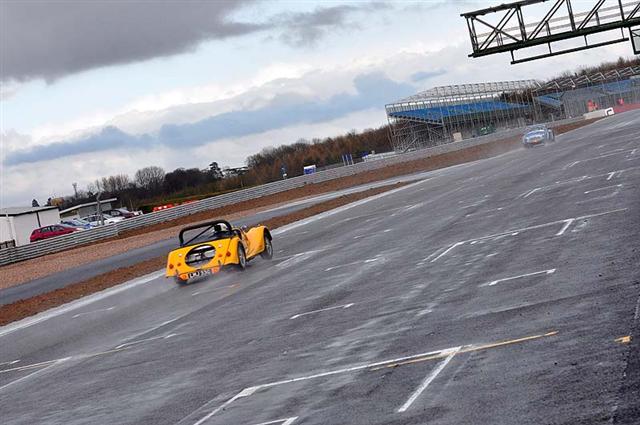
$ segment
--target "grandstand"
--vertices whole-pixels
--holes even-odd
[[[579,116],[592,110],[613,107],[619,110],[640,105],[640,67],[636,66],[585,76],[556,79],[545,83],[533,80],[456,85],[436,87],[387,105],[386,109],[394,150],[402,152],[413,149],[435,146],[487,134],[509,128],[516,128],[540,122],[552,121]]]
[[[539,83],[533,80],[471,84],[437,87],[387,105],[386,109],[391,131],[393,144],[395,151],[406,151],[412,149],[438,145],[489,133],[503,128],[523,126],[533,121],[534,116],[532,90],[539,87]]]
[[[619,112],[629,108],[640,107],[640,66],[634,66],[601,73],[556,79],[540,85],[533,92],[536,103],[540,105],[538,109],[542,112],[541,120],[548,119],[550,114],[567,118],[576,117],[596,109],[613,108]]]

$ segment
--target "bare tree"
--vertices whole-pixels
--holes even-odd
[[[164,181],[165,175],[165,171],[161,167],[155,166],[150,166],[138,170],[135,174],[135,183],[139,186],[152,192],[157,192],[162,186]]]

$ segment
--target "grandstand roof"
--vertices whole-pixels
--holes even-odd
[[[526,105],[497,101],[481,101],[465,104],[454,104],[443,106],[424,108],[419,108],[406,111],[399,111],[389,112],[389,116],[400,118],[433,122],[439,121],[445,118],[451,118],[456,116],[483,113],[487,113],[499,111],[520,109],[529,107]]]
[[[520,80],[516,81],[510,81],[453,85],[436,87],[386,105],[390,106],[416,102],[426,102],[441,101],[453,98],[463,99],[472,96],[495,94],[504,93],[536,88],[540,87],[540,83],[535,80]]]

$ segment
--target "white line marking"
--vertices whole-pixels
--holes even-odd
[[[457,242],[450,246],[443,252],[431,261],[432,263],[436,261],[440,258],[445,255],[458,246],[468,243],[486,240],[509,235],[515,236],[525,231],[538,229],[563,223],[564,224],[561,230],[555,236],[561,236],[574,221],[627,211],[629,208],[622,208],[620,209],[612,210],[599,213],[590,214],[588,215],[549,222],[518,229],[513,229],[508,231],[476,238],[463,241]]]
[[[126,338],[126,340],[129,340],[134,339],[146,334],[150,333],[187,316],[191,314],[191,312],[189,312],[163,322],[158,325],[137,333]]]
[[[256,387],[250,387],[244,389],[226,402],[196,422],[194,425],[201,425],[213,416],[219,412],[223,410],[238,399],[250,396],[259,388]]]
[[[321,220],[325,218],[359,206],[405,190],[413,188],[430,180],[430,179],[423,180],[381,193],[346,205],[325,212],[278,228],[271,232],[274,235],[278,235],[299,227]]]
[[[0,363],[0,366],[9,366],[17,363],[21,361],[19,360],[20,359],[16,360],[5,362]]]
[[[167,339],[178,335],[176,334],[169,334],[167,335],[152,337],[140,340],[133,341],[121,344],[115,347],[116,351],[123,348],[142,343],[161,339]]]
[[[0,338],[18,330],[26,328],[66,313],[73,310],[77,309],[140,285],[150,282],[164,275],[164,269],[130,281],[117,286],[80,299],[64,305],[39,314],[33,317],[18,321],[0,328]]]
[[[41,369],[35,371],[27,375],[10,382],[0,387],[0,391],[1,391],[15,384],[27,379],[35,376],[42,373],[48,369],[54,366],[60,362],[61,361],[57,361]]]
[[[340,265],[329,267],[325,269],[326,272],[341,268],[347,267],[360,264],[366,264],[375,262],[381,259],[380,257],[375,257],[377,258],[366,259],[368,260],[354,262],[341,265]]]
[[[575,220],[576,219],[573,218],[565,220],[565,223],[561,229],[561,230],[556,233],[555,236],[562,236]]]
[[[544,270],[541,271],[523,274],[521,275],[510,277],[499,279],[486,283],[479,285],[480,287],[493,286],[499,283],[512,280],[533,276],[544,274],[545,275],[549,275],[555,273],[556,269],[552,269]]]
[[[286,268],[308,259],[313,255],[320,252],[327,250],[325,249],[321,249],[317,250],[314,250],[298,253],[277,264],[276,267],[279,268]]]
[[[442,257],[458,246],[463,244],[466,242],[456,242],[447,249],[444,251],[439,255],[430,261],[432,262],[432,263],[436,261],[440,258]]]
[[[272,425],[276,424],[285,425],[289,425],[293,424],[294,421],[298,419],[298,417],[292,417],[288,418],[282,419],[266,422],[264,422],[256,425]]]
[[[530,196],[534,193],[542,189],[539,187],[537,187],[527,192],[520,196],[523,198],[526,198]]]
[[[295,315],[290,317],[290,321],[291,320],[308,315],[314,314],[316,313],[323,312],[336,309],[346,309],[351,307],[356,303],[350,303],[343,305],[330,307],[322,309],[312,311],[298,314]]]
[[[620,151],[610,152],[594,157],[581,160],[575,161],[567,165],[562,169],[567,169],[572,167],[577,164],[583,162],[599,159],[627,152],[632,152],[635,150],[628,150],[624,151]]]
[[[95,313],[109,311],[114,309],[115,307],[112,306],[112,307],[105,308],[87,312],[79,313],[72,316],[72,318],[75,318],[80,317],[86,315],[90,315]]]
[[[608,173],[608,176],[606,180],[608,181],[612,179],[618,172],[619,171],[616,171]]]
[[[402,413],[409,409],[409,408],[422,393],[448,364],[462,347],[458,346],[449,350],[450,354],[427,376],[420,386],[416,389],[405,403],[398,409],[398,413]]]
[[[589,194],[595,192],[609,189],[614,188],[619,188],[623,186],[622,184],[615,184],[617,185],[613,185],[599,188],[590,190],[584,192],[584,194]]]
[[[458,347],[449,348],[442,350],[438,350],[382,361],[354,366],[307,376],[302,376],[245,388],[239,393],[194,424],[195,425],[200,425],[213,416],[226,408],[237,399],[250,396],[262,389],[270,388],[286,384],[305,381],[330,376],[358,371],[370,368],[374,369],[381,366],[390,365],[407,361],[418,359],[425,357],[436,358],[444,357],[451,354],[453,350],[468,349],[490,347],[483,344],[471,344]],[[548,334],[512,340],[509,343],[516,341],[523,341],[529,339],[558,334],[556,331]]]

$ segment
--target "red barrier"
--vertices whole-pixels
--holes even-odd
[[[616,114],[629,111],[631,110],[640,109],[640,103],[636,103],[634,104],[630,104],[620,105],[613,108]]]

